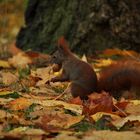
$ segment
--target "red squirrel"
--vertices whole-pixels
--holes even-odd
[[[66,81],[70,81],[71,83],[69,87],[68,88],[74,98],[75,97],[80,96],[81,99],[86,99],[88,95],[92,93],[93,92],[97,92],[106,91],[110,93],[115,97],[117,97],[117,98],[121,96],[119,91],[122,90],[128,90],[132,87],[139,87],[140,89],[140,62],[136,61],[130,61],[132,60],[126,61],[121,61],[115,64],[113,64],[100,72],[99,76],[100,75],[98,80],[97,81],[97,76],[95,72],[92,67],[88,63],[84,62],[75,56],[70,50],[67,41],[63,38],[65,37],[61,37],[58,41],[57,47],[58,47],[57,51],[53,54],[51,59],[52,63],[58,64],[60,67],[58,70],[62,67],[62,74],[58,76],[51,79],[50,82],[54,82],[61,81],[61,82]]]
[[[57,47],[58,47],[56,52],[53,54],[51,59],[52,63],[58,64],[62,68],[62,72],[61,75],[58,76],[51,79],[50,82],[54,82],[61,81],[61,82],[65,81],[69,81],[71,82],[68,88],[67,87],[67,92],[69,89],[69,91],[72,95],[74,97],[80,96],[81,99],[84,99],[88,97],[86,96],[90,94],[97,89],[97,78],[96,74],[92,68],[93,67],[89,64],[83,61],[82,61],[73,54],[70,50],[67,42],[64,38],[65,37],[61,37],[58,41]]]

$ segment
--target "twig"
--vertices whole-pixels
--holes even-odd
[[[115,105],[113,106],[118,110],[126,117],[127,117],[127,114],[118,107]]]

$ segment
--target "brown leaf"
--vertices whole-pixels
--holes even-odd
[[[73,116],[69,114],[66,114],[59,112],[56,114],[47,114],[43,116],[42,116],[40,125],[46,130],[48,130],[50,128],[54,129],[55,128],[60,128],[64,129],[68,128],[72,125],[81,121],[84,117],[85,116]]]
[[[120,102],[118,102],[114,105],[123,110],[124,110],[128,104],[130,102],[126,100]]]
[[[116,114],[122,117],[126,117],[127,115],[126,111],[125,110],[126,107],[129,102],[130,101],[125,100],[115,103],[114,104],[114,108],[113,108],[115,112],[115,114]]]
[[[30,77],[22,79],[21,79],[20,83],[24,86],[28,87],[32,87],[36,85],[37,82],[41,80],[39,77],[28,76]]]
[[[112,98],[108,93],[104,92],[102,94],[94,93],[90,95],[89,96],[88,106],[89,112],[87,113],[91,114],[95,114],[97,112],[112,112],[113,105],[113,101]]]
[[[82,105],[83,103],[83,102],[80,98],[79,96],[75,98],[73,98],[68,102],[73,104]]]

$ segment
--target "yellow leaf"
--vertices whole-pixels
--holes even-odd
[[[134,104],[135,105],[140,105],[140,100],[130,100],[129,102]]]
[[[109,113],[101,112],[97,112],[97,113],[91,116],[94,121],[98,121],[103,115],[107,115],[111,117],[113,120],[119,119],[121,118],[117,115],[116,115]]]
[[[10,68],[10,64],[6,61],[2,60],[0,60],[0,67],[6,68]]]
[[[24,134],[30,135],[34,135],[34,136],[38,135],[42,135],[46,133],[44,131],[40,129],[36,129],[27,127],[19,127],[17,128],[12,129],[14,130],[9,131],[9,134],[22,134],[26,135]]]
[[[24,132],[29,128],[27,127],[17,127],[19,128],[14,128],[14,129],[9,132],[11,133],[17,133]]]
[[[0,95],[6,95],[14,93],[13,91],[0,91]]]

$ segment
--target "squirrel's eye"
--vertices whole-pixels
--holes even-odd
[[[56,57],[57,56],[53,56],[51,57],[55,59]]]

